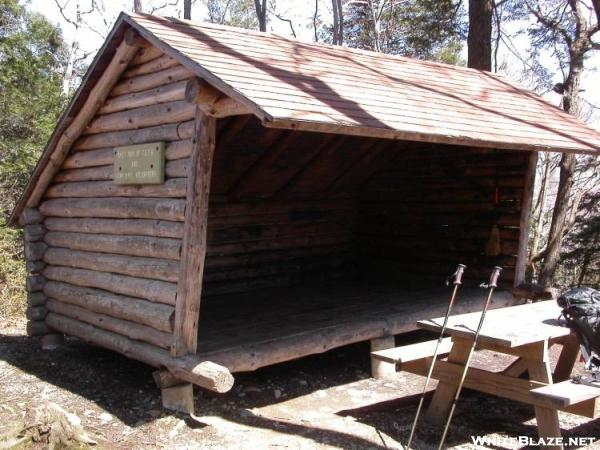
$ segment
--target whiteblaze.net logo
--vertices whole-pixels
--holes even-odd
[[[508,437],[499,436],[495,437],[479,436],[470,436],[471,440],[473,444],[479,446],[498,447],[510,445],[529,446],[587,446],[596,442],[597,438],[593,437],[573,437],[565,438],[561,437],[545,438],[533,438],[528,436]]]

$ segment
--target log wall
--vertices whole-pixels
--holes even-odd
[[[365,262],[362,270],[370,275],[390,277],[421,283],[425,280],[441,282],[460,262],[467,265],[466,279],[475,282],[486,281],[494,265],[505,267],[501,280],[505,286],[512,285],[518,249],[521,202],[529,158],[529,153],[461,148],[429,148],[426,152],[418,150],[404,152],[392,164],[377,172],[363,188],[358,199],[359,221],[357,225],[359,259]]]
[[[139,341],[156,348],[171,349],[173,328],[189,163],[192,147],[195,107],[184,100],[186,82],[193,75],[171,58],[149,47],[143,47],[123,74],[69,153],[39,206],[40,222],[35,229],[28,225],[28,234],[37,246],[30,248],[29,255],[36,272],[30,283],[32,306],[28,316],[42,321],[49,311],[53,324],[79,323],[81,329],[95,329],[133,341]],[[131,186],[115,185],[112,180],[114,147],[166,140],[166,183],[159,185]]]

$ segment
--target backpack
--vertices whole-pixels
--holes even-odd
[[[585,287],[581,288],[573,288],[563,293],[557,300],[558,304],[562,309],[562,314],[566,321],[569,327],[577,337],[581,347],[583,355],[586,361],[586,369],[596,371],[600,370],[600,291]]]

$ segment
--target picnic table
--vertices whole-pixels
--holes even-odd
[[[558,416],[558,409],[592,418],[598,417],[600,410],[600,389],[572,383],[569,378],[579,354],[579,346],[575,337],[560,321],[560,309],[553,300],[492,310],[487,313],[478,341],[477,350],[488,350],[517,357],[514,361],[501,371],[470,367],[464,384],[466,388],[534,405],[540,439],[559,438],[561,434]],[[446,329],[447,337],[441,345],[441,357],[447,356],[447,360],[437,360],[432,377],[439,381],[426,414],[427,419],[434,423],[444,423],[448,415],[480,317],[480,312],[451,316]],[[375,352],[381,360],[395,363],[401,370],[425,376],[431,364],[435,341]],[[417,322],[420,328],[440,333],[444,317]],[[563,345],[556,366],[552,371],[549,355],[550,347],[557,344]],[[562,445],[551,445],[547,448],[562,448]],[[527,372],[527,378],[521,378]]]

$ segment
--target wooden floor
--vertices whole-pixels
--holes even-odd
[[[445,313],[450,292],[449,288],[425,289],[407,291],[399,286],[369,286],[349,282],[339,283],[335,284],[264,290],[250,293],[209,297],[203,301],[199,329],[198,353],[202,358],[225,365],[233,372],[251,371],[269,365],[329,350],[344,345],[414,330],[418,320],[440,316]],[[476,288],[461,288],[453,313],[461,313],[480,310],[486,291]],[[496,291],[493,308],[516,304],[511,294],[506,291]]]

